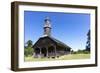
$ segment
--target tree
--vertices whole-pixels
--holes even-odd
[[[28,45],[23,48],[25,48],[24,51],[24,55],[27,56],[32,56],[33,52],[32,43],[34,43],[30,40],[29,40],[25,43]]]
[[[27,47],[32,47],[32,43],[34,43],[30,40],[28,40],[26,44],[27,44]]]
[[[88,51],[90,51],[90,29],[87,34],[87,37],[86,48],[85,50]]]
[[[29,47],[25,48],[24,52],[25,56],[32,56],[33,55],[33,51],[32,47]]]

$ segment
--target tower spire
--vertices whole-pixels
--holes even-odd
[[[44,21],[45,22],[44,27],[44,35],[49,36],[51,35],[51,21],[49,17],[46,17]]]

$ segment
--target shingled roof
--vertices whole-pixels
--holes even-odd
[[[56,46],[66,47],[71,49],[71,47],[70,47],[64,43],[59,40],[54,38],[55,37],[47,36],[44,36],[40,37],[40,38],[34,45],[35,47],[35,45],[40,39],[49,38],[50,39],[58,45]]]
[[[70,48],[69,46],[59,40],[54,38],[55,37],[47,36],[56,43],[58,44],[56,45],[58,45]]]

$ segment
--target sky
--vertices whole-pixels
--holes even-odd
[[[84,49],[85,49],[87,38],[87,33],[90,27],[90,16],[89,14],[77,13],[69,13],[53,12],[45,12],[29,11],[24,11],[24,42],[25,44],[28,40],[32,40],[33,41],[33,45],[42,35],[43,37],[43,33],[44,29],[43,30],[44,23],[44,19],[48,16],[50,18],[51,22],[51,36],[61,41],[72,48],[73,50]]]

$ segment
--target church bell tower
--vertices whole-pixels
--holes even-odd
[[[51,35],[51,21],[49,17],[46,17],[44,21],[45,22],[44,27],[44,35],[49,36]]]

